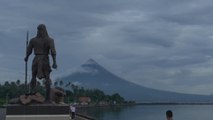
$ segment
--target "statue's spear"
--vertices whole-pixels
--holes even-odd
[[[28,72],[27,74],[28,68],[28,63],[29,62],[25,61],[25,85],[27,90],[27,78]],[[26,55],[27,57],[27,52],[28,44],[29,34],[28,36],[29,32],[27,31],[26,44]]]

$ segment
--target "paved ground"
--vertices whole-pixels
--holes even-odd
[[[71,120],[69,115],[68,114],[66,115],[6,115],[6,110],[7,109],[1,109],[0,107],[0,120]],[[75,116],[77,117],[73,120],[88,120],[88,119],[80,117],[81,116]],[[5,117],[6,116],[6,119]]]
[[[69,116],[70,115],[7,115],[6,118],[6,120],[71,120]],[[87,120],[82,118],[81,118],[77,116],[74,120]]]
[[[0,108],[0,120],[5,120],[6,113],[6,109],[4,108]]]

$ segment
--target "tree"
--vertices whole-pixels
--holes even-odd
[[[116,101],[116,103],[123,103],[124,102],[124,98],[122,97],[117,93],[116,93],[112,95],[111,98],[113,101],[113,102]]]
[[[19,80],[17,80],[16,83],[17,86],[20,86],[21,81]]]
[[[59,83],[60,86],[63,86],[63,82],[62,79]]]
[[[11,84],[7,81],[5,81],[4,86],[9,86]]]
[[[54,84],[55,87],[58,86],[58,81],[55,81]]]

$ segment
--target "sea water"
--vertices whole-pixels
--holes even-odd
[[[136,105],[134,106],[130,106],[110,107],[101,107],[89,108],[85,109],[83,113],[92,116],[98,120],[166,120],[166,111],[168,110],[172,110],[173,112],[174,120],[213,120],[213,105]]]
[[[93,117],[97,120],[166,120],[166,111],[168,110],[172,110],[173,112],[174,120],[213,120],[213,105],[136,105],[134,106],[126,106],[106,107],[94,107],[83,109],[81,112],[88,115]],[[2,108],[0,108],[0,120],[4,120],[5,113],[6,109]],[[78,108],[77,111],[78,113]]]

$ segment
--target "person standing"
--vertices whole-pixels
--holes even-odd
[[[76,107],[74,105],[70,105],[71,117],[71,119],[74,119],[75,117],[76,111]]]
[[[173,120],[173,112],[171,110],[167,110],[166,113],[167,120]]]
[[[56,52],[55,48],[54,41],[53,39],[49,37],[48,33],[44,24],[40,24],[37,28],[37,36],[31,39],[27,48],[27,54],[24,60],[27,62],[29,57],[32,53],[33,50],[35,55],[35,56],[32,63],[32,77],[30,85],[31,85],[31,92],[35,92],[34,90],[36,86],[37,80],[36,82],[36,78],[41,79],[45,79],[46,97],[46,101],[49,102],[50,102],[50,87],[51,83],[50,74],[52,70],[51,69],[49,59],[49,54],[51,54],[53,62],[52,67],[52,68],[57,69],[56,58]]]

